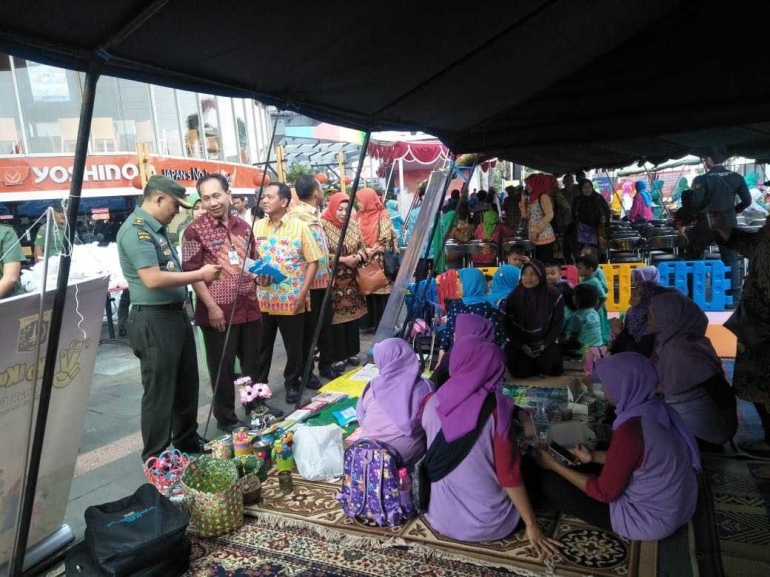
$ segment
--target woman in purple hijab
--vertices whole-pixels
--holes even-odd
[[[572,450],[573,455],[584,466],[576,469],[558,463],[548,452],[541,449],[539,453],[541,466],[548,470],[541,480],[542,495],[556,509],[632,540],[659,540],[669,536],[690,519],[695,510],[698,490],[696,473],[701,469],[700,455],[696,441],[677,412],[657,397],[658,375],[650,361],[640,354],[628,352],[611,356],[597,362],[596,369],[603,384],[607,400],[617,408],[612,440],[608,451],[591,451],[582,446]]]
[[[666,402],[677,411],[703,448],[712,448],[706,444],[721,445],[733,438],[738,426],[736,397],[724,374],[722,364],[706,334],[708,318],[698,305],[680,292],[658,295],[651,300],[649,315],[650,331],[656,334],[657,370]]]
[[[494,342],[495,336],[495,327],[491,321],[478,315],[472,314],[459,314],[456,319],[454,334],[454,341],[466,336],[477,336],[488,342]],[[431,380],[438,390],[449,378],[449,368],[452,349],[451,347],[442,357],[431,377]]]
[[[420,409],[424,399],[433,390],[430,381],[421,378],[419,362],[414,351],[403,339],[389,338],[375,345],[373,353],[374,359],[380,374],[369,382],[357,404],[357,418],[362,431],[362,437],[385,442],[397,450],[408,468],[412,467],[425,452],[425,433],[420,422]]]
[[[523,518],[530,543],[539,551],[555,554],[559,543],[546,537],[539,526],[522,480],[519,451],[510,431],[514,407],[512,401],[501,394],[499,386],[505,372],[504,355],[499,347],[476,336],[457,339],[450,362],[451,377],[425,404],[422,421],[430,448],[441,431],[449,447],[480,427],[479,432],[466,456],[442,478],[431,484],[430,503],[426,517],[433,529],[455,540],[474,542],[502,539],[512,533]],[[483,406],[490,395],[494,395],[494,409],[485,422],[481,422]]]
[[[624,321],[613,319],[610,323],[614,337],[609,348],[611,354],[623,352],[637,352],[649,358],[651,357],[655,347],[655,337],[648,329],[648,312],[651,299],[659,294],[676,290],[659,285],[659,270],[653,266],[645,266],[633,270],[631,274],[632,291],[630,301],[630,307],[626,313]]]

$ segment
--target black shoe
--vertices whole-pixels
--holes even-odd
[[[343,374],[343,371],[339,370],[339,368],[332,366],[328,366],[324,367],[319,367],[319,375],[323,378],[330,380],[333,380],[339,377]]]
[[[269,404],[263,402],[263,406],[267,409],[268,413],[274,417],[279,418],[284,416],[284,411],[278,408],[270,406]]]
[[[360,366],[361,362],[359,358],[357,357],[352,357],[348,359],[347,358],[346,364],[353,367],[356,367]]]
[[[119,338],[123,338],[127,337],[127,330],[125,329],[120,329],[118,332],[118,336]]]
[[[286,388],[286,393],[285,402],[290,405],[295,405],[299,397],[299,388]]]
[[[306,388],[310,390],[318,390],[324,386],[319,379],[315,375],[311,373]]]
[[[217,422],[217,428],[221,431],[230,434],[236,429],[239,428],[244,427],[248,429],[250,428],[250,424],[244,422],[239,419],[235,423],[223,425]]]
[[[179,445],[174,445],[175,449],[179,450],[180,452],[190,454],[188,455],[199,454],[206,452],[205,446],[207,442],[203,437],[196,436],[193,440]]]

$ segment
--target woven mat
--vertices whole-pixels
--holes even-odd
[[[751,474],[761,470],[765,473],[770,472],[770,463],[743,459],[728,459],[716,457],[705,457],[703,461],[704,469],[709,486],[714,511],[716,530],[724,573],[729,577],[742,577],[750,575],[770,575],[770,481],[757,478]]]
[[[403,526],[394,528],[370,527],[345,517],[334,497],[338,489],[338,484],[305,481],[300,476],[294,475],[294,492],[286,496],[279,493],[277,479],[272,475],[263,486],[263,502],[261,506],[246,507],[246,514],[255,518],[262,526],[274,528],[298,527],[312,529],[327,537],[343,534],[342,543],[367,549],[406,545],[420,556],[438,559],[460,560],[487,568],[485,574],[493,567],[516,568],[517,574],[532,575],[543,575],[555,569],[557,575],[634,576],[643,577],[657,575],[657,542],[633,542],[571,518],[558,518],[554,515],[537,515],[544,530],[564,544],[561,555],[544,559],[535,554],[522,531],[502,540],[477,544],[458,542],[438,534],[429,526],[424,518],[418,518]]]

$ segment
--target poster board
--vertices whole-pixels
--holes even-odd
[[[59,344],[54,381],[28,543],[28,549],[60,529],[66,512],[85,416],[99,341],[108,282],[107,276],[79,282],[69,286]],[[39,308],[39,293],[29,293],[0,301],[0,427],[3,441],[0,445],[0,566],[8,561],[12,552],[23,483],[24,449],[32,441],[27,439],[34,372],[36,336]],[[38,378],[41,383],[54,294],[53,290],[46,293]]]

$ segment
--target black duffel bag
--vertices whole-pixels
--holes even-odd
[[[86,524],[85,537],[86,547],[94,564],[102,575],[116,576],[139,575],[145,577],[171,577],[182,574],[188,569],[191,546],[186,534],[189,518],[167,498],[160,494],[151,484],[144,484],[132,495],[116,501],[87,508],[84,515]]]

